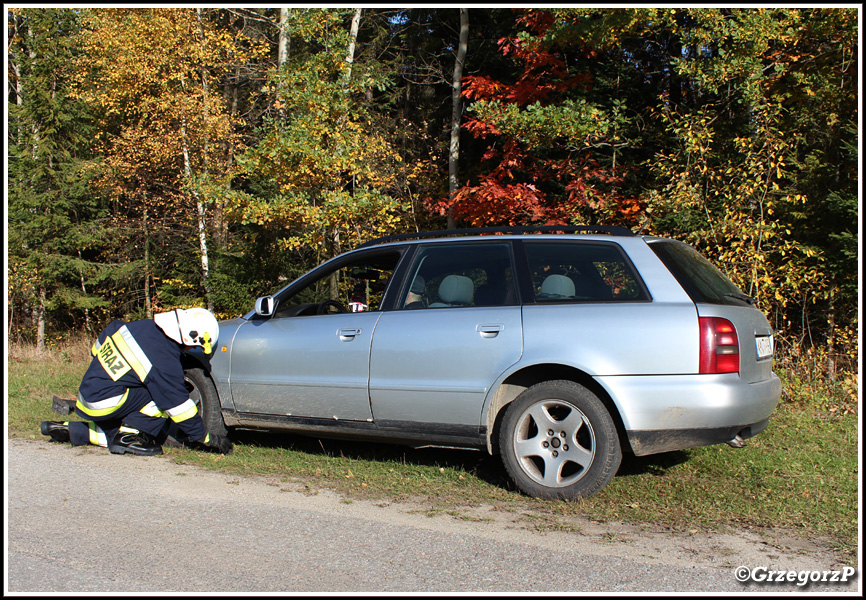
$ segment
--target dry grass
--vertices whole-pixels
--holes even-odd
[[[93,339],[82,334],[78,334],[61,339],[47,341],[43,350],[39,351],[34,344],[19,342],[9,342],[8,347],[8,361],[54,362],[60,361],[86,365],[90,361],[91,355],[90,351]]]

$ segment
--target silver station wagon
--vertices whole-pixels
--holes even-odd
[[[644,455],[719,443],[739,446],[765,428],[781,394],[781,382],[773,372],[773,333],[767,319],[733,283],[692,247],[674,240],[636,235],[621,227],[556,227],[544,228],[462,230],[385,237],[330,260],[271,295],[258,299],[249,315],[220,323],[219,344],[209,362],[187,358],[186,380],[210,431],[224,433],[234,428],[296,432],[319,437],[363,438],[411,445],[477,448],[498,455],[518,488],[531,497],[573,499],[597,493],[615,476],[624,452]]]

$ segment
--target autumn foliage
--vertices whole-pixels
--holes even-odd
[[[642,205],[638,199],[623,196],[618,189],[624,169],[606,162],[591,146],[604,141],[609,134],[608,116],[595,106],[569,102],[591,86],[593,77],[586,72],[573,72],[563,51],[557,47],[542,44],[538,38],[546,33],[553,21],[549,12],[529,10],[516,20],[536,38],[502,37],[498,43],[501,54],[513,61],[517,69],[515,80],[506,82],[485,75],[469,76],[464,79],[463,96],[472,101],[471,115],[462,126],[474,137],[484,142],[486,150],[480,157],[481,170],[452,197],[429,202],[428,207],[443,214],[449,211],[470,225],[575,224],[586,223],[635,224]],[[579,56],[591,58],[595,53],[590,49],[580,49]]]
[[[272,293],[322,260],[379,235],[426,229],[494,225],[611,224],[691,242],[714,261],[769,315],[786,356],[822,351],[828,375],[857,363],[859,323],[858,8],[470,8],[420,8],[16,8],[8,10],[8,335],[43,343],[54,332],[94,328],[115,317],[138,317],[172,306],[210,305],[221,316],[244,314],[255,296]]]

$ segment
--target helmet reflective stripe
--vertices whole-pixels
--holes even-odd
[[[152,367],[152,364],[147,357],[126,326],[122,326],[116,333],[111,336],[121,353],[135,372],[142,382],[148,375]]]
[[[212,350],[212,341],[209,332],[205,332],[201,337],[203,343],[203,347],[205,354],[211,354]]]
[[[124,394],[94,402],[85,401],[79,393],[77,408],[86,414],[93,417],[104,416],[113,412],[123,405],[129,395],[129,390],[125,390]]]
[[[95,445],[103,447],[108,447],[107,438],[103,430],[96,425],[96,423],[88,422],[89,434],[89,443]]]
[[[197,413],[197,409],[196,405],[192,399],[187,399],[185,402],[175,407],[165,411],[171,418],[175,422],[182,422],[196,415]]]

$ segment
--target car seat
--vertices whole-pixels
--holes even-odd
[[[441,307],[467,306],[473,301],[474,285],[471,279],[467,277],[458,275],[449,275],[441,281],[438,291],[438,295],[440,302],[430,304],[430,308]]]
[[[543,281],[540,292],[537,296],[541,299],[573,299],[575,296],[575,285],[572,279],[563,275],[550,275]]]

